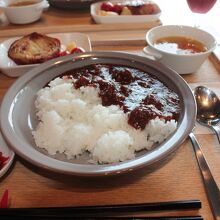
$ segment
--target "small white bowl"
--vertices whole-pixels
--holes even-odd
[[[45,0],[0,0],[0,7],[4,12],[6,16],[10,23],[19,24],[26,24],[31,23],[40,19],[42,12],[49,7],[49,3]],[[32,2],[32,1],[36,3],[26,5],[18,6],[11,6],[11,4],[19,2]]]
[[[160,26],[153,28],[146,33],[146,39],[148,46],[143,49],[144,53],[156,60],[164,64],[174,70],[180,74],[184,74],[193,73],[197,71],[202,64],[210,54],[216,47],[217,43],[214,37],[209,33],[205,31],[195,27],[186,26],[178,25],[163,25],[165,26]],[[176,54],[165,51],[155,47],[154,44],[158,39],[165,37],[169,37],[171,36],[180,36],[194,39],[202,43],[207,49],[205,52],[186,54]]]

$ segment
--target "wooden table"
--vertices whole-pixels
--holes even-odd
[[[142,213],[141,216],[156,216],[165,215],[169,216],[184,215],[202,215],[204,219],[211,220],[213,219],[197,164],[190,141],[186,139],[173,158],[162,167],[156,171],[150,173],[144,168],[133,173],[125,174],[121,176],[115,176],[99,178],[91,178],[61,175],[44,170],[32,165],[18,156],[16,156],[13,165],[6,175],[0,181],[0,195],[5,189],[9,189],[10,195],[10,207],[27,207],[70,206],[93,205],[137,203],[192,199],[200,199],[202,202],[202,209],[183,212],[170,212],[160,213],[156,212],[148,213]],[[31,31],[37,30],[45,33],[56,32],[63,32],[80,31],[88,34],[91,40],[93,50],[104,50],[125,51],[142,55],[142,49],[145,45],[145,35],[147,30],[153,26],[161,24],[159,22],[155,22],[148,24],[124,25],[99,25],[93,24],[88,12],[76,12],[70,16],[71,12],[65,13],[65,17],[58,19],[56,18],[63,12],[52,8],[46,12],[41,20],[33,24],[25,26],[7,25],[2,24],[0,34],[1,41],[12,36],[22,35]],[[197,85],[206,85],[215,90],[220,97],[220,65],[219,61],[213,53],[196,73],[181,76],[189,83],[192,88]],[[220,187],[220,149],[218,141],[215,135],[208,129],[197,125],[196,131],[196,135],[201,145],[217,183]],[[2,98],[8,89],[16,79],[8,77],[0,73],[0,98]]]

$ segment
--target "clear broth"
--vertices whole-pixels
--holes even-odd
[[[168,36],[170,37],[166,37],[158,39],[154,44],[155,47],[164,51],[169,52],[175,54],[190,54],[199,53],[207,51],[207,49],[204,44],[194,39],[180,36]]]

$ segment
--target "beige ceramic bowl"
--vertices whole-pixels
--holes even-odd
[[[40,19],[42,12],[49,7],[47,0],[4,0],[6,1],[0,0],[0,7],[4,12],[7,18],[10,23],[19,24],[26,24],[31,23]],[[15,4],[19,4],[19,6],[17,5]]]
[[[205,31],[195,27],[186,26],[178,25],[166,25],[162,26],[156,27],[148,31],[146,35],[146,39],[148,46],[144,48],[145,54],[149,55],[161,63],[162,63],[174,70],[180,74],[184,74],[193,73],[197,71],[202,64],[210,54],[215,48],[217,43],[214,37],[209,33]],[[177,54],[171,53],[167,51],[159,49],[153,45],[159,38],[168,37],[172,36],[180,36],[194,39],[202,43],[207,49],[207,51],[199,53],[187,54]]]

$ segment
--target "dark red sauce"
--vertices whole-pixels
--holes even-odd
[[[91,86],[100,89],[99,96],[101,97],[103,106],[118,105],[126,113],[128,113],[128,123],[136,129],[144,129],[149,120],[158,117],[167,121],[173,119],[178,120],[180,111],[179,97],[175,92],[170,89],[154,76],[151,75],[141,70],[125,66],[118,66],[114,64],[95,64],[66,72],[61,76],[67,76],[76,79],[73,86],[77,89],[83,86]]]

